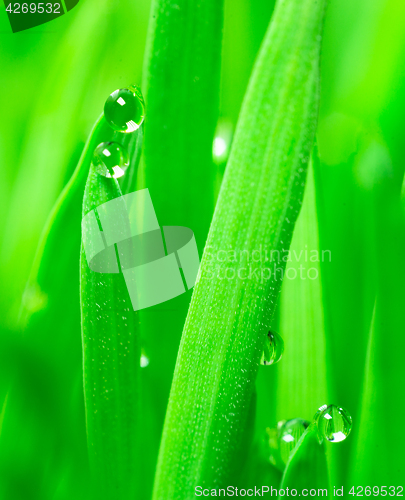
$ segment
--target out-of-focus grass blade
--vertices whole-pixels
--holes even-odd
[[[353,417],[354,427],[358,421],[360,409],[362,382],[367,343],[368,330],[373,308],[375,289],[375,276],[370,270],[375,263],[372,236],[369,195],[358,184],[354,171],[361,136],[356,130],[358,125],[352,117],[342,115],[329,117],[329,124],[320,123],[321,133],[317,136],[320,141],[319,155],[313,154],[314,166],[320,246],[321,250],[329,252],[331,260],[326,259],[320,262],[323,294],[323,307],[325,322],[325,331],[328,402],[345,407]],[[354,443],[352,435],[342,443],[328,447],[331,465],[331,482],[336,485],[346,485],[350,451]],[[333,131],[339,137],[339,141],[335,142],[336,137],[331,137]]]
[[[2,338],[2,348],[17,358],[14,367],[20,375],[11,386],[12,396],[8,411],[12,417],[16,410],[15,397],[27,415],[33,414],[28,409],[30,402],[26,395],[28,380],[33,378],[33,370],[41,374],[41,384],[34,385],[37,392],[53,393],[55,387],[66,398],[56,398],[45,408],[48,416],[53,415],[51,427],[48,431],[50,449],[43,445],[44,436],[37,431],[36,439],[42,440],[42,452],[47,458],[55,452],[55,447],[63,454],[65,467],[71,475],[64,486],[74,489],[83,475],[86,482],[87,451],[85,435],[82,380],[82,354],[80,334],[80,315],[78,250],[80,246],[80,231],[83,193],[94,150],[99,143],[114,139],[116,135],[101,115],[90,135],[76,170],[60,196],[45,226],[24,295],[20,316],[20,328],[25,332],[20,347],[38,357],[35,362],[25,363],[23,354],[17,352],[15,342],[8,342],[7,338]],[[142,137],[142,128],[138,132],[124,137],[122,142],[127,143],[131,156],[131,164],[127,172],[129,179],[135,176],[140,154],[139,145]],[[53,480],[60,478],[59,463],[54,459]],[[47,349],[52,353],[45,365],[42,358]],[[8,431],[9,439],[15,444],[12,438],[15,434],[11,427]],[[42,478],[52,492],[52,485],[49,479]],[[59,437],[52,442],[54,432]],[[7,456],[7,446],[1,449]],[[12,425],[15,416],[7,421]],[[5,372],[11,372],[4,364]],[[43,366],[39,371],[37,363]],[[133,169],[135,174],[130,175]]]
[[[218,114],[223,1],[219,0],[206,0],[202,2],[155,0],[152,5],[149,30],[148,47],[146,52],[143,89],[145,94],[146,106],[143,177],[140,184],[149,189],[160,225],[176,225],[190,227],[195,235],[200,257],[206,240],[214,206],[214,188],[215,169],[212,158],[212,145]],[[144,432],[145,448],[149,450],[144,460],[144,482],[151,491],[163,424],[178,347],[191,296],[190,291],[170,301],[141,311],[141,326],[145,351],[150,360],[149,366],[143,370],[145,406],[143,404],[145,425],[151,432]]]
[[[280,268],[277,272],[278,279],[284,278],[277,317],[272,324],[280,333],[284,340],[285,346],[283,357],[275,366],[260,366],[257,387],[261,414],[257,421],[257,440],[264,436],[266,427],[275,428],[278,421],[300,418],[310,421],[318,408],[327,401],[327,369],[320,261],[324,259],[327,263],[331,255],[319,248],[319,244],[314,181],[314,174],[311,162],[306,184],[303,204],[294,231],[289,253],[282,253],[277,257],[280,261],[284,258],[288,261],[284,274]],[[267,443],[267,454],[260,469],[269,470],[273,469],[269,462],[269,449]],[[317,155],[316,148],[313,154]]]
[[[372,142],[358,161],[364,164],[363,173],[370,177],[373,193],[372,219],[374,223],[374,231],[376,254],[377,290],[375,310],[370,332],[362,398],[361,413],[356,434],[356,445],[353,452],[350,477],[351,485],[394,486],[402,485],[405,474],[403,451],[405,444],[404,434],[400,430],[398,424],[398,416],[405,413],[403,355],[405,348],[404,330],[405,270],[404,252],[405,244],[405,212],[400,202],[399,191],[389,153],[384,145]]]
[[[150,191],[161,224],[183,224],[194,230],[199,248],[204,244],[213,208],[213,195],[212,188],[215,171],[212,159],[212,144],[218,112],[222,16],[222,2],[212,0],[194,4],[181,0],[175,6],[170,0],[155,0],[152,7],[148,44],[145,60],[144,90],[147,112],[145,123],[146,131],[144,145],[144,164],[145,185]]]
[[[85,8],[75,20],[60,43],[55,58],[51,65],[52,70],[39,87],[33,111],[27,116],[28,124],[21,148],[21,156],[17,179],[14,186],[4,235],[3,260],[7,260],[14,273],[10,292],[17,295],[19,304],[21,290],[12,290],[26,279],[27,271],[30,261],[14,262],[14,258],[21,259],[28,246],[37,246],[38,237],[51,208],[63,185],[63,181],[73,152],[84,145],[78,142],[82,139],[75,132],[81,117],[82,100],[85,100],[88,89],[85,83],[91,78],[91,73],[97,71],[99,52],[104,50],[104,30],[98,29],[105,10],[105,0],[102,0],[98,9],[89,16]],[[60,87],[54,83],[64,76],[65,91],[62,98]],[[52,113],[57,105],[63,118],[55,124],[55,117]],[[46,181],[46,189],[42,189]],[[17,226],[19,231],[14,231]]]
[[[5,194],[10,198],[4,231],[1,235],[1,258],[0,267],[1,279],[7,284],[8,294],[0,299],[2,311],[0,323],[16,328],[21,295],[26,282],[41,232],[51,209],[76,165],[93,121],[109,92],[129,83],[136,83],[140,76],[145,33],[147,2],[126,0],[113,4],[105,0],[88,0],[80,3],[72,12],[50,23],[48,28],[28,31],[15,39],[11,33],[2,53],[2,67],[6,68],[1,81],[4,91],[2,107],[8,118],[0,128],[5,147],[4,170],[8,171],[6,186],[13,191]],[[20,95],[19,99],[7,99],[7,95]],[[132,43],[136,31],[136,44]]]
[[[45,226],[23,298],[20,315],[20,329],[24,332],[22,337],[16,334],[9,338],[3,335],[1,339],[3,356],[14,360],[11,367],[3,363],[3,376],[8,377],[10,400],[6,410],[7,416],[5,423],[7,439],[3,439],[0,455],[0,467],[6,466],[10,458],[10,450],[20,450],[20,466],[22,470],[31,467],[33,461],[44,467],[44,461],[52,463],[52,467],[47,467],[36,473],[37,480],[47,486],[50,492],[60,478],[62,455],[64,467],[72,474],[68,488],[75,488],[82,480],[86,481],[87,451],[86,453],[82,383],[82,363],[80,333],[79,276],[78,253],[80,246],[81,205],[85,183],[94,149],[101,142],[113,134],[102,116],[97,122],[90,137],[74,174],[59,198]],[[38,416],[33,406],[36,397],[41,419],[47,423],[47,430],[40,428],[34,431]],[[37,443],[23,454],[24,441]],[[15,426],[23,414],[27,425]],[[65,397],[54,397],[55,391]]]
[[[90,462],[92,468],[94,489],[101,498],[135,498],[137,489],[140,485],[140,466],[142,455],[139,443],[140,428],[139,411],[140,353],[139,339],[135,324],[135,317],[122,272],[118,274],[99,273],[90,270],[82,245],[80,282],[84,368],[84,379],[87,431]],[[83,203],[83,216],[108,201],[122,195],[117,180],[101,176],[91,169],[87,180]],[[130,223],[123,214],[122,221],[118,215],[116,222],[117,226]]]
[[[271,326],[279,331],[285,342],[285,349],[282,359],[275,366],[260,366],[257,382],[258,400],[259,404],[256,426],[256,441],[264,437],[266,427],[275,428],[278,421],[300,418],[310,421],[319,406],[328,402],[327,393],[327,365],[320,260],[329,261],[330,255],[319,247],[318,226],[315,195],[314,174],[311,162],[306,184],[303,205],[296,223],[289,253],[283,252],[278,256],[278,260],[287,259],[285,274],[280,268],[277,272],[277,277],[280,281],[285,276],[277,312]],[[269,461],[268,452],[265,460]]]
[[[300,209],[307,166],[316,124],[318,98],[320,41],[325,4],[321,2],[285,0],[278,3],[255,66],[244,102],[230,158],[225,175],[183,334],[167,412],[154,490],[154,499],[186,499],[194,497],[194,486],[212,487],[225,485],[241,466],[240,451],[259,361],[280,285],[269,274],[271,262],[250,262],[247,270],[247,256],[262,246],[269,251],[289,248],[293,228]],[[223,259],[223,253],[232,252],[236,259]],[[245,271],[256,273],[247,280]]]
[[[331,2],[328,19],[325,27],[324,54],[321,118],[318,136],[322,166],[317,176],[317,194],[322,194],[319,213],[321,246],[332,251],[332,264],[322,264],[329,369],[328,382],[331,401],[346,407],[353,417],[353,433],[343,444],[329,447],[333,466],[331,470],[333,483],[353,487],[350,466],[357,468],[357,459],[350,460],[351,452],[358,458],[356,434],[361,417],[366,433],[365,414],[362,408],[365,364],[371,323],[378,284],[375,271],[379,259],[376,253],[375,226],[372,193],[374,182],[370,173],[376,167],[374,162],[363,162],[362,168],[370,174],[364,179],[360,178],[355,154],[362,142],[367,141],[381,129],[393,161],[391,172],[380,172],[378,183],[387,175],[398,183],[402,179],[404,146],[401,128],[404,113],[405,93],[402,62],[405,48],[404,24],[405,10],[403,2],[392,0],[350,2],[346,0],[340,2]],[[387,291],[387,297],[398,293],[394,287]]]
[[[279,331],[285,342],[285,350],[282,360],[274,367],[277,372],[277,420],[286,420],[299,417],[310,421],[320,405],[327,403],[327,377],[324,321],[320,263],[324,261],[326,266],[331,258],[330,252],[320,249],[319,244],[313,171],[311,167],[308,174],[303,205],[294,232],[281,294]],[[270,366],[263,369],[272,369]]]
[[[324,445],[319,443],[317,430],[314,426],[310,426],[302,436],[294,449],[286,466],[281,483],[280,488],[285,489],[289,487],[290,491],[295,488],[300,496],[303,489],[307,489],[307,495],[310,490],[316,490],[316,496],[321,497],[332,497],[329,490],[329,483],[327,462]]]

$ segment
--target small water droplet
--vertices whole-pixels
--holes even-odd
[[[277,363],[281,358],[283,354],[284,350],[284,342],[281,336],[276,332],[271,330],[268,333],[264,347],[262,358],[260,363],[263,365],[269,365]]]
[[[149,365],[150,361],[148,357],[142,349],[141,353],[140,362],[140,367],[143,368],[147,367]]]
[[[108,123],[114,130],[125,133],[130,133],[136,131],[141,125],[145,117],[145,107],[143,97],[139,88],[135,86],[129,86],[131,87],[115,90],[108,98],[104,107],[104,115]]]
[[[333,443],[339,442],[345,440],[351,432],[352,424],[352,418],[346,409],[332,405],[323,405],[314,416],[314,421],[317,425],[320,439],[324,438]]]
[[[98,145],[94,152],[92,162],[96,172],[105,177],[112,178],[118,178],[123,176],[129,164],[129,158],[126,149],[121,145],[115,142],[106,142]]]
[[[228,158],[232,141],[233,129],[232,123],[228,120],[224,119],[220,119],[217,125],[215,136],[213,143],[213,158],[215,163],[219,165],[226,163]]]
[[[309,422],[300,418],[296,418],[283,423],[279,431],[279,446],[281,458],[284,464],[286,464],[292,451],[298,442],[300,438],[309,425]]]

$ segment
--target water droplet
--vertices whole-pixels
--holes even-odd
[[[226,163],[229,155],[231,143],[232,143],[233,127],[231,122],[222,118],[218,123],[217,126],[213,143],[213,158],[215,163],[219,165]]]
[[[341,407],[337,407],[336,405],[322,406],[314,416],[314,421],[317,425],[319,434],[321,439],[326,438],[328,441],[336,443],[345,440],[351,432],[352,424],[352,418],[348,411]]]
[[[119,89],[113,92],[108,98],[104,107],[104,115],[108,123],[114,130],[125,133],[130,133],[136,131],[141,125],[145,117],[145,107],[143,97],[139,88],[134,86],[130,86],[132,87]]]
[[[280,470],[283,471],[293,450],[297,444],[302,435],[309,426],[309,422],[300,418],[296,418],[288,421],[283,420],[278,423],[276,428],[267,428],[266,431],[268,438],[268,444],[270,451],[269,461]]]
[[[263,353],[260,364],[265,365],[269,365],[277,363],[281,358],[283,354],[284,350],[284,341],[278,333],[274,331],[269,331],[265,344]]]
[[[148,357],[144,352],[143,349],[141,353],[140,363],[140,367],[143,368],[147,367],[149,365],[150,361]]]
[[[279,443],[280,455],[282,460],[284,464],[286,464],[292,451],[298,442],[300,438],[309,425],[309,422],[300,418],[296,418],[283,423],[279,431]]]
[[[123,176],[129,164],[129,159],[128,154],[125,148],[116,142],[106,142],[98,145],[94,152],[92,162],[95,169],[99,174],[109,178],[118,178]]]

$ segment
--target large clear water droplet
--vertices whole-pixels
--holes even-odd
[[[284,423],[281,427],[279,431],[279,445],[280,455],[282,460],[285,465],[289,458],[292,451],[298,442],[300,438],[305,431],[309,425],[309,422],[305,420],[299,418],[295,418]]]
[[[139,88],[132,85],[131,87],[119,89],[113,92],[108,98],[104,107],[104,115],[108,123],[114,130],[125,133],[130,133],[136,131],[141,125],[145,117],[145,107],[143,97]]]
[[[92,162],[96,172],[103,176],[110,178],[118,178],[123,176],[129,165],[129,157],[125,148],[117,142],[106,142],[98,145],[93,154]]]
[[[284,341],[278,333],[274,331],[269,331],[266,340],[262,357],[260,363],[263,365],[269,365],[277,363],[281,358],[283,354],[284,350]]]
[[[320,407],[318,411],[314,416],[314,420],[318,427],[318,431],[321,439],[324,438],[331,442],[336,443],[345,440],[351,432],[352,424],[352,418],[346,409],[333,405],[325,406]]]

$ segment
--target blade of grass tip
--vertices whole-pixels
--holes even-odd
[[[82,323],[84,380],[87,430],[90,464],[92,469],[94,489],[101,498],[109,499],[114,498],[127,499],[135,497],[140,485],[140,465],[142,454],[139,444],[139,392],[140,370],[140,347],[135,322],[135,318],[126,284],[122,272],[110,274],[91,270],[86,259],[82,243],[80,288]],[[87,181],[83,202],[83,217],[92,212],[95,223],[100,215],[100,205],[119,197],[125,203],[116,179],[100,176],[92,167]],[[117,209],[113,223],[119,228],[124,228],[129,222],[126,210],[121,214]],[[118,270],[120,263],[115,245],[110,246],[104,251],[111,250]],[[99,229],[98,238],[108,238],[107,228],[103,226],[102,237]],[[87,231],[86,223],[82,230]],[[86,239],[86,231],[82,236]]]
[[[78,302],[77,279],[72,278],[72,274],[77,270],[77,250],[80,246],[80,224],[82,213],[82,202],[83,194],[94,151],[99,143],[112,141],[118,137],[127,149],[131,158],[127,172],[122,181],[124,193],[134,190],[136,173],[140,158],[142,143],[142,127],[135,133],[126,135],[123,139],[115,132],[111,128],[101,114],[90,134],[78,164],[72,176],[60,195],[47,221],[41,236],[24,294],[19,317],[19,325],[24,331],[26,337],[30,336],[30,331],[34,331],[38,342],[38,332],[49,336],[53,324],[64,310],[66,318],[63,324],[67,326],[67,331],[72,331],[72,324],[69,320],[76,320],[76,325],[80,325],[80,320]],[[65,307],[71,307],[72,311],[68,314]],[[72,310],[77,310],[75,315]]]
[[[64,285],[60,280],[60,275],[49,273],[50,262],[55,263],[54,256],[62,252],[68,254],[72,254],[66,247],[73,239],[68,237],[61,245],[61,236],[64,232],[73,233],[69,229],[69,223],[79,228],[77,232],[80,238],[81,202],[86,181],[94,150],[97,146],[108,134],[112,137],[113,133],[102,115],[97,121],[90,135],[77,167],[68,183],[62,191],[49,217],[42,233],[31,270],[20,312],[20,326],[26,329],[29,322],[34,320],[33,316],[38,309],[42,309],[41,304],[46,305],[47,299],[42,300],[32,296],[36,290],[40,294],[49,294],[47,281],[60,287]]]
[[[374,316],[370,331],[367,358],[365,369],[360,419],[356,426],[355,445],[352,455],[349,486],[367,485],[380,487],[384,485],[391,496],[402,492],[394,487],[404,484],[405,466],[403,456],[405,445],[404,433],[399,429],[398,416],[405,413],[405,399],[403,395],[405,384],[405,373],[403,367],[403,355],[405,348],[403,329],[405,319],[404,308],[405,294],[404,290],[405,272],[404,254],[405,242],[405,212],[397,191],[399,191],[388,151],[382,144],[371,144],[362,160],[365,164],[364,172],[373,177],[374,185],[374,200],[373,219],[375,223],[375,245],[377,252],[377,292]]]
[[[332,497],[329,487],[329,483],[327,463],[324,445],[319,443],[317,428],[311,425],[304,433],[301,437],[293,451],[286,465],[280,486],[281,489],[290,489],[290,495],[296,496],[301,494],[302,489],[312,490],[316,490],[316,496],[325,498]],[[295,488],[295,495],[292,492]]]
[[[214,189],[215,169],[212,157],[212,147],[218,112],[223,0],[206,0],[202,2],[155,0],[152,5],[144,72],[144,88],[146,105],[143,177],[140,184],[149,189],[160,225],[176,225],[190,227],[195,235],[200,257],[206,240],[214,206]],[[191,296],[191,290],[168,302],[141,311],[141,325],[145,351],[151,362],[143,372],[145,382],[143,392],[147,404],[143,405],[145,425],[150,426],[151,422],[156,422],[150,433],[144,433],[145,449],[149,450],[144,462],[144,477],[149,491],[144,495],[149,495],[152,486],[165,412],[181,334]]]
[[[286,420],[299,417],[310,421],[318,408],[327,402],[327,377],[324,321],[320,266],[320,262],[326,256],[326,263],[330,257],[328,253],[324,254],[319,246],[313,169],[309,168],[303,204],[294,232],[289,254],[284,255],[288,260],[280,300],[280,332],[285,342],[285,353],[281,361],[274,367],[277,372],[277,420]]]
[[[318,102],[320,44],[325,2],[286,0],[278,3],[255,66],[243,105],[229,161],[220,193],[182,338],[166,417],[156,476],[153,498],[169,500],[194,498],[196,486],[215,487],[226,485],[233,474],[238,474],[241,463],[240,448],[259,362],[280,285],[271,275],[271,262],[257,262],[254,251],[288,248],[302,199],[307,166],[316,126]]]

